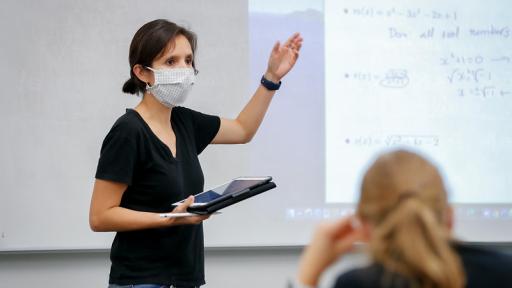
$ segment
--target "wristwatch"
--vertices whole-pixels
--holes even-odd
[[[263,75],[260,82],[261,82],[261,85],[265,87],[267,89],[271,91],[274,91],[279,89],[281,85],[281,81],[278,83],[273,82],[265,78],[265,76]]]

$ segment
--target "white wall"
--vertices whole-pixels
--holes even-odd
[[[0,287],[13,287],[66,288],[70,287],[77,288],[106,287],[108,282],[109,260],[107,251],[66,252],[25,254],[21,253],[9,254],[0,254]],[[287,280],[294,277],[302,248],[296,247],[278,247],[280,248],[226,249],[206,249],[206,279],[207,283],[206,288],[237,288],[286,287]],[[366,260],[362,254],[348,255],[323,275],[321,287],[329,287],[335,275],[350,268],[364,264]],[[512,253],[512,244],[487,245],[485,245],[507,253]]]
[[[59,288],[72,287],[76,288],[107,287],[110,259],[107,251],[83,252],[34,253],[30,254],[17,253],[13,254],[0,254],[0,287],[46,287]],[[243,287],[251,288],[270,287],[285,287],[288,280],[294,277],[301,250],[297,247],[279,247],[281,248],[227,249],[210,249],[206,251],[206,274],[207,288],[218,287],[228,288]],[[360,263],[365,259],[360,255],[350,255],[335,268],[336,272],[356,263]],[[335,272],[329,272],[324,281],[328,281]]]
[[[3,0],[0,12],[0,33],[5,39],[0,46],[0,77],[4,88],[0,97],[0,133],[2,137],[0,144],[0,251],[103,249],[110,247],[112,237],[105,233],[92,233],[88,224],[88,212],[95,172],[102,140],[116,119],[125,112],[125,108],[134,107],[140,98],[122,93],[120,89],[129,76],[128,50],[133,35],[141,25],[154,19],[165,18],[188,27],[198,35],[197,66],[200,71],[197,82],[187,102],[188,107],[206,113],[231,117],[235,116],[250,98],[249,88],[257,87],[259,79],[248,80],[247,2],[234,0],[155,0],[150,2],[117,0],[100,1],[59,0]],[[225,159],[245,159],[244,154],[249,145],[217,145],[200,156],[207,188],[243,174],[245,162]],[[28,214],[45,216],[21,222]],[[221,217],[211,225],[224,223]],[[230,163],[219,168],[220,163]]]

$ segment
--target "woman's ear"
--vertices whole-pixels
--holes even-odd
[[[148,69],[139,64],[136,64],[132,69],[133,72],[136,77],[141,81],[150,85],[153,85],[154,81],[154,74]]]

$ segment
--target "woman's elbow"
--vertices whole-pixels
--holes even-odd
[[[250,142],[253,138],[255,135],[257,131],[257,127],[253,127],[250,125],[245,124],[241,121],[237,119],[237,120],[233,121],[237,124],[233,126],[230,126],[234,129],[231,129],[230,134],[231,141],[230,142],[234,144],[246,144]]]
[[[104,225],[102,225],[102,221],[100,220],[98,216],[92,215],[90,215],[89,218],[89,225],[91,230],[95,232],[104,232],[106,231],[104,227]]]
[[[246,144],[250,142],[252,140],[256,133],[256,131],[248,131],[244,129],[242,133],[241,132],[241,137],[239,139],[239,144]]]
[[[250,135],[245,135],[241,140],[240,144],[246,144],[248,143],[253,139],[254,135],[254,134]]]

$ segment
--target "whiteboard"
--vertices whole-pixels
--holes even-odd
[[[365,165],[380,151],[401,146],[431,155],[445,173],[456,215],[456,234],[467,241],[512,241],[512,200],[504,188],[512,185],[508,164],[512,161],[512,153],[502,153],[512,142],[512,121],[511,51],[511,13],[506,0],[482,1],[373,1],[215,0],[102,1],[52,0],[44,1],[6,0],[0,12],[0,31],[4,38],[0,47],[0,77],[4,91],[0,99],[2,140],[0,145],[0,251],[65,250],[108,249],[115,234],[91,232],[88,222],[88,210],[101,143],[115,120],[141,99],[121,92],[122,85],[129,77],[128,48],[133,34],[144,23],[159,18],[169,19],[198,33],[197,67],[200,72],[186,106],[199,111],[224,117],[235,117],[252,95],[265,68],[270,49],[276,40],[283,40],[293,32],[300,31],[305,39],[299,62],[283,82],[256,137],[247,145],[211,145],[200,156],[205,178],[205,187],[213,187],[237,176],[252,175],[272,175],[278,188],[228,208],[205,223],[205,246],[210,247],[293,246],[307,244],[313,228],[319,221],[341,217],[354,211],[359,181]],[[418,116],[434,111],[436,121]],[[403,116],[419,120],[403,126]],[[452,130],[465,137],[447,139]],[[466,139],[479,133],[487,137]],[[471,124],[461,128],[464,119]]]
[[[200,74],[187,103],[191,108],[207,113],[235,117],[248,98],[248,67],[246,22],[247,4],[242,1],[106,1],[79,1],[71,0],[28,1],[8,0],[2,2],[0,29],[4,39],[0,48],[0,74],[4,89],[0,102],[2,123],[0,201],[0,250],[104,249],[110,247],[114,233],[95,233],[90,230],[88,222],[88,210],[101,143],[116,119],[123,114],[126,108],[134,107],[140,98],[120,92],[122,86],[129,76],[128,51],[131,39],[138,28],[145,23],[158,18],[168,19],[189,28],[198,34],[197,64]],[[228,150],[221,146],[212,149],[201,158],[206,175],[206,185],[212,186],[232,178],[243,170],[243,164],[236,161],[221,169],[210,165],[218,159],[243,156],[247,147],[233,147]]]

